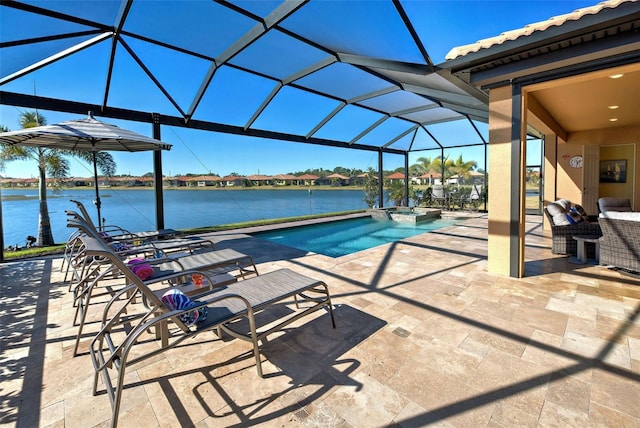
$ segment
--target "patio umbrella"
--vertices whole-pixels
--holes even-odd
[[[57,124],[28,128],[4,133],[0,133],[0,143],[11,145],[42,147],[54,149],[89,151],[93,152],[93,166],[97,213],[99,225],[101,225],[100,204],[96,152],[103,151],[126,151],[130,152],[145,151],[170,150],[171,145],[152,138],[99,121],[89,112],[89,118],[61,122]]]

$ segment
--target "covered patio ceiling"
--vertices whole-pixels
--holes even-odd
[[[0,11],[2,38],[0,45],[0,104],[82,114],[90,110],[103,117],[150,122],[154,112],[160,124],[282,140],[402,154],[413,151],[487,144],[488,95],[432,62],[401,1],[353,2],[317,1],[196,1],[174,2],[125,0],[97,2],[89,1],[2,1]],[[38,83],[37,95],[33,95],[35,79]],[[451,138],[452,125],[457,131]]]

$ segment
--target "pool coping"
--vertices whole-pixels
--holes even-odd
[[[370,217],[369,213],[363,212],[313,219],[301,220],[269,225],[256,226],[198,234],[201,238],[210,239],[219,248],[226,248],[229,242],[244,242],[242,251],[248,254],[253,254],[256,246],[262,248],[267,242],[270,248],[269,252],[287,254],[291,258],[299,257],[303,254],[307,256],[312,255],[324,258],[333,262],[340,260],[347,260],[356,256],[363,251],[374,251],[378,248],[393,244],[388,243],[361,251],[336,257],[314,252],[310,252],[284,244],[262,239],[258,235],[263,232],[269,232],[286,229],[333,222],[337,221]],[[445,219],[455,219],[462,223],[479,217],[486,217],[486,213],[462,211],[443,211],[440,218]],[[461,226],[455,223],[443,229]],[[405,239],[410,239],[423,234],[419,234]],[[432,233],[426,231],[423,233]]]
[[[217,236],[233,234],[233,235],[242,234],[250,235],[255,233],[266,232],[277,230],[310,225],[326,223],[343,220],[357,218],[370,217],[370,213],[362,212],[361,213],[357,213],[312,219],[300,220],[267,225],[246,227],[222,231],[207,233],[206,236]]]
[[[277,230],[304,226],[358,218],[371,217],[370,213],[365,212],[356,213],[311,219],[293,221],[268,225],[254,226],[206,233],[197,235],[208,236],[245,235],[250,235],[255,233],[266,232]],[[487,214],[485,213],[458,211],[441,211],[441,218],[459,217],[466,218],[473,218]]]

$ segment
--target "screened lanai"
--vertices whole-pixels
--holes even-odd
[[[0,1],[0,105],[84,115],[91,110],[97,117],[148,123],[154,138],[162,139],[166,128],[188,129],[263,138],[267,146],[272,140],[365,151],[378,157],[378,174],[382,174],[385,154],[404,158],[405,172],[409,169],[409,155],[435,150],[439,156],[445,149],[490,146],[488,121],[494,117],[493,131],[523,129],[523,133],[504,134],[514,150],[507,155],[493,156],[493,180],[498,186],[510,185],[508,208],[496,205],[495,215],[510,212],[506,220],[494,218],[489,224],[490,236],[502,236],[510,242],[510,275],[522,275],[522,146],[527,134],[544,135],[519,115],[502,113],[501,103],[494,103],[493,116],[489,112],[489,92],[500,94],[502,88],[554,81],[569,92],[547,97],[541,91],[534,107],[562,123],[562,116],[589,117],[587,128],[556,125],[560,143],[554,143],[545,135],[545,161],[551,174],[545,182],[554,183],[563,159],[548,163],[549,144],[559,144],[571,138],[572,129],[585,129],[590,135],[597,124],[591,118],[605,121],[607,115],[594,113],[594,116],[582,114],[585,108],[599,113],[596,102],[584,102],[575,95],[602,94],[592,82],[572,93],[561,78],[637,64],[637,1],[610,0],[452,50],[452,60],[435,64],[430,55],[431,43],[442,36],[437,19],[422,19],[447,7],[450,14],[471,15],[450,2],[367,1],[366,2],[312,0],[298,2]],[[157,227],[164,228],[162,181],[163,155],[156,151],[153,158]],[[557,193],[552,185],[545,188],[545,194]],[[503,180],[495,171],[508,168]],[[514,101],[520,94],[503,92]],[[629,94],[638,86],[630,79]],[[628,123],[618,119],[618,127]]]
[[[90,110],[98,118],[148,123],[153,137],[163,139],[165,126],[265,138],[265,144],[275,140],[367,151],[377,158],[376,170],[382,178],[384,155],[400,155],[408,171],[409,153],[433,152],[432,157],[444,156],[444,149],[486,145],[488,138],[488,94],[475,88],[431,61],[424,35],[420,38],[412,20],[426,11],[419,3],[395,1],[355,2],[299,1],[178,2],[125,0],[121,1],[4,1],[0,3],[0,101],[1,105],[86,115]],[[155,179],[157,228],[164,228],[162,180]],[[163,176],[163,158],[172,155],[155,153],[152,166],[156,178]],[[434,30],[427,39],[440,37]],[[381,204],[383,180],[379,179]]]
[[[0,78],[2,103],[85,114],[89,107],[99,116],[151,122],[150,113],[158,113],[160,125],[183,126],[214,131],[394,153],[485,143],[481,123],[488,121],[487,95],[433,64],[411,21],[410,14],[420,12],[412,2],[409,9],[401,2],[327,2],[323,1],[263,2],[154,2],[129,0],[101,2],[80,1],[64,2],[2,2],[1,16],[2,32]],[[447,122],[455,122],[461,133],[454,139],[440,135]],[[73,68],[73,85],[69,85],[69,76],[58,71]],[[33,80],[38,80],[37,96],[33,96]]]

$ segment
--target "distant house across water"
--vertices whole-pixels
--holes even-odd
[[[303,174],[299,176],[288,174],[268,175],[230,176],[221,177],[214,175],[195,175],[164,177],[163,182],[166,187],[232,187],[289,186],[362,186],[368,174],[364,173],[350,178],[341,174],[334,173],[323,177],[311,174]],[[101,176],[98,181],[100,187],[153,187],[155,177],[149,176],[136,177],[132,176],[105,177]],[[38,178],[2,178],[0,182],[3,188],[38,188]],[[446,180],[446,184],[457,185],[483,184],[485,179],[484,173],[471,171],[466,178],[455,175]],[[442,185],[442,175],[437,172],[429,172],[418,176],[408,177],[411,185]],[[92,177],[72,177],[63,179],[63,185],[67,187],[94,187],[94,181]],[[396,172],[385,177],[390,183],[397,182],[404,183],[405,175],[401,172]],[[47,178],[47,186],[51,188],[55,179]]]

